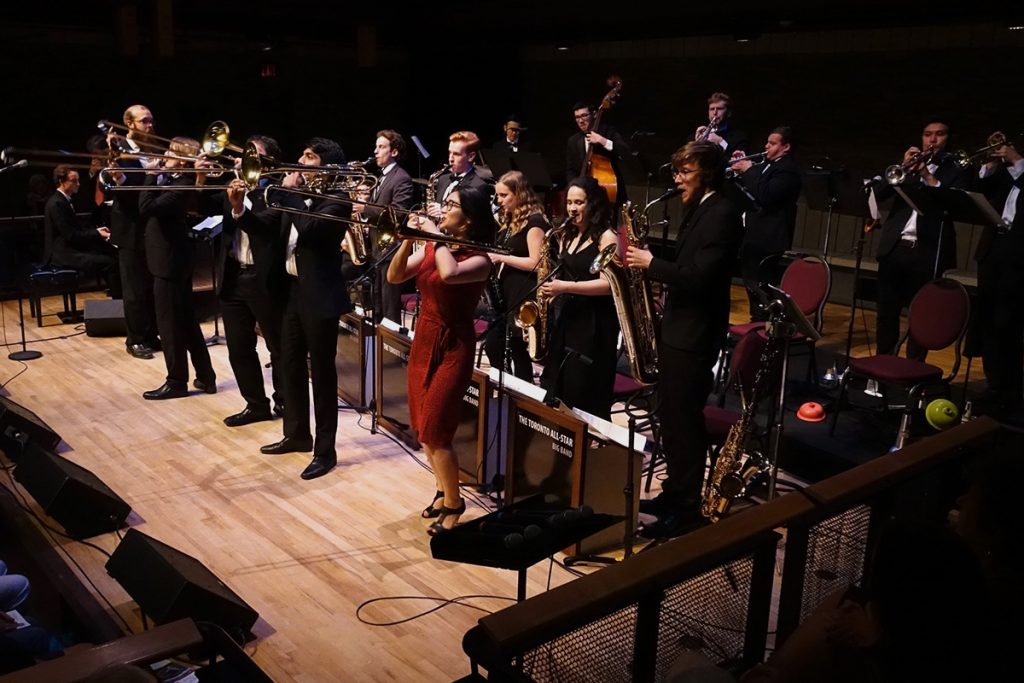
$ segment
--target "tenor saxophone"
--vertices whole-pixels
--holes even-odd
[[[657,345],[659,320],[656,310],[650,281],[644,270],[625,266],[616,254],[616,244],[605,247],[589,267],[592,273],[603,272],[610,285],[629,363],[631,376],[640,384],[649,385],[658,380],[658,360]],[[639,210],[627,201],[622,208],[622,222],[629,245],[644,250],[649,227],[645,211]]]

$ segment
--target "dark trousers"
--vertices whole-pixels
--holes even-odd
[[[760,298],[750,290],[761,283],[769,283],[777,286],[781,278],[779,270],[779,264],[782,254],[778,252],[770,252],[757,245],[746,243],[740,247],[739,258],[742,278],[746,287],[751,321],[765,321],[769,318],[767,313],[760,304]]]
[[[379,265],[375,275],[376,279],[376,294],[378,301],[374,303],[375,309],[380,309],[374,311],[374,321],[379,322],[382,317],[386,317],[399,325],[403,324],[401,312],[402,311],[401,294],[402,285],[389,283],[386,277],[389,260]]]
[[[163,354],[167,370],[167,383],[181,386],[187,385],[189,377],[188,360],[190,356],[198,380],[209,383],[215,382],[215,374],[200,325],[196,317],[193,299],[191,275],[172,279],[154,277],[154,290],[157,324],[163,347]]]
[[[916,293],[933,278],[936,254],[917,248],[911,248],[900,243],[883,259],[879,260],[878,279],[876,344],[878,354],[893,354],[900,339],[900,319],[903,308],[908,307]],[[927,356],[927,350],[920,347],[908,338],[906,356],[923,362]]]
[[[511,362],[514,376],[525,381],[533,383],[533,366],[526,342],[523,337],[523,330],[511,323],[502,324],[501,319],[493,321],[489,326],[484,339],[484,350],[492,367],[504,369],[505,363],[506,330],[508,330],[508,357]]]
[[[664,494],[672,504],[682,509],[694,509],[700,504],[708,444],[704,413],[704,408],[713,386],[714,355],[697,353],[672,347],[662,342],[658,348],[659,357],[658,412],[664,454],[667,467],[667,476],[662,485]]]
[[[258,338],[256,331],[257,323],[270,355],[272,372],[274,403],[284,404],[284,383],[282,375],[281,342],[282,307],[263,286],[257,277],[255,268],[244,269],[232,258],[226,258],[225,264],[224,284],[221,291],[220,299],[229,359],[240,393],[249,408],[260,411],[269,410],[270,404],[265,391],[262,364],[257,350]]]
[[[118,252],[118,263],[120,271],[127,336],[126,345],[145,344],[155,344],[157,340],[157,328],[155,312],[153,278],[148,267],[144,250],[120,248]]]
[[[978,265],[978,278],[977,315],[980,324],[983,364],[989,392],[1000,402],[1008,405],[1019,404],[1024,397],[1024,289],[1024,266],[1015,250],[1006,248],[1005,240],[996,238],[989,253]]]
[[[311,376],[315,425],[314,457],[336,457],[335,445],[338,417],[337,376],[336,358],[339,316],[323,318],[311,311],[309,303],[302,301],[297,284],[293,283],[284,312],[282,326],[282,365],[285,398],[284,437],[303,440],[311,437],[309,421],[309,382],[306,378]],[[309,368],[307,374],[307,355],[309,360]]]

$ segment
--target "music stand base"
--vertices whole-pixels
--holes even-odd
[[[18,351],[8,354],[8,359],[16,361],[24,361],[36,359],[42,357],[43,353],[35,350],[21,350],[23,351]]]

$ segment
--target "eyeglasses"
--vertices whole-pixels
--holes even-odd
[[[453,208],[461,208],[461,204],[458,202],[450,199],[443,202],[442,207],[449,210]]]
[[[673,169],[673,178],[680,177],[687,177],[693,174],[698,172],[699,169]]]

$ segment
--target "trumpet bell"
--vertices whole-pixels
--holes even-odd
[[[884,178],[889,185],[898,185],[903,183],[906,178],[906,170],[900,165],[891,165],[885,169]]]
[[[218,156],[224,153],[230,146],[230,129],[227,123],[221,120],[217,120],[209,125],[202,139],[201,147],[204,153],[209,156]]]

